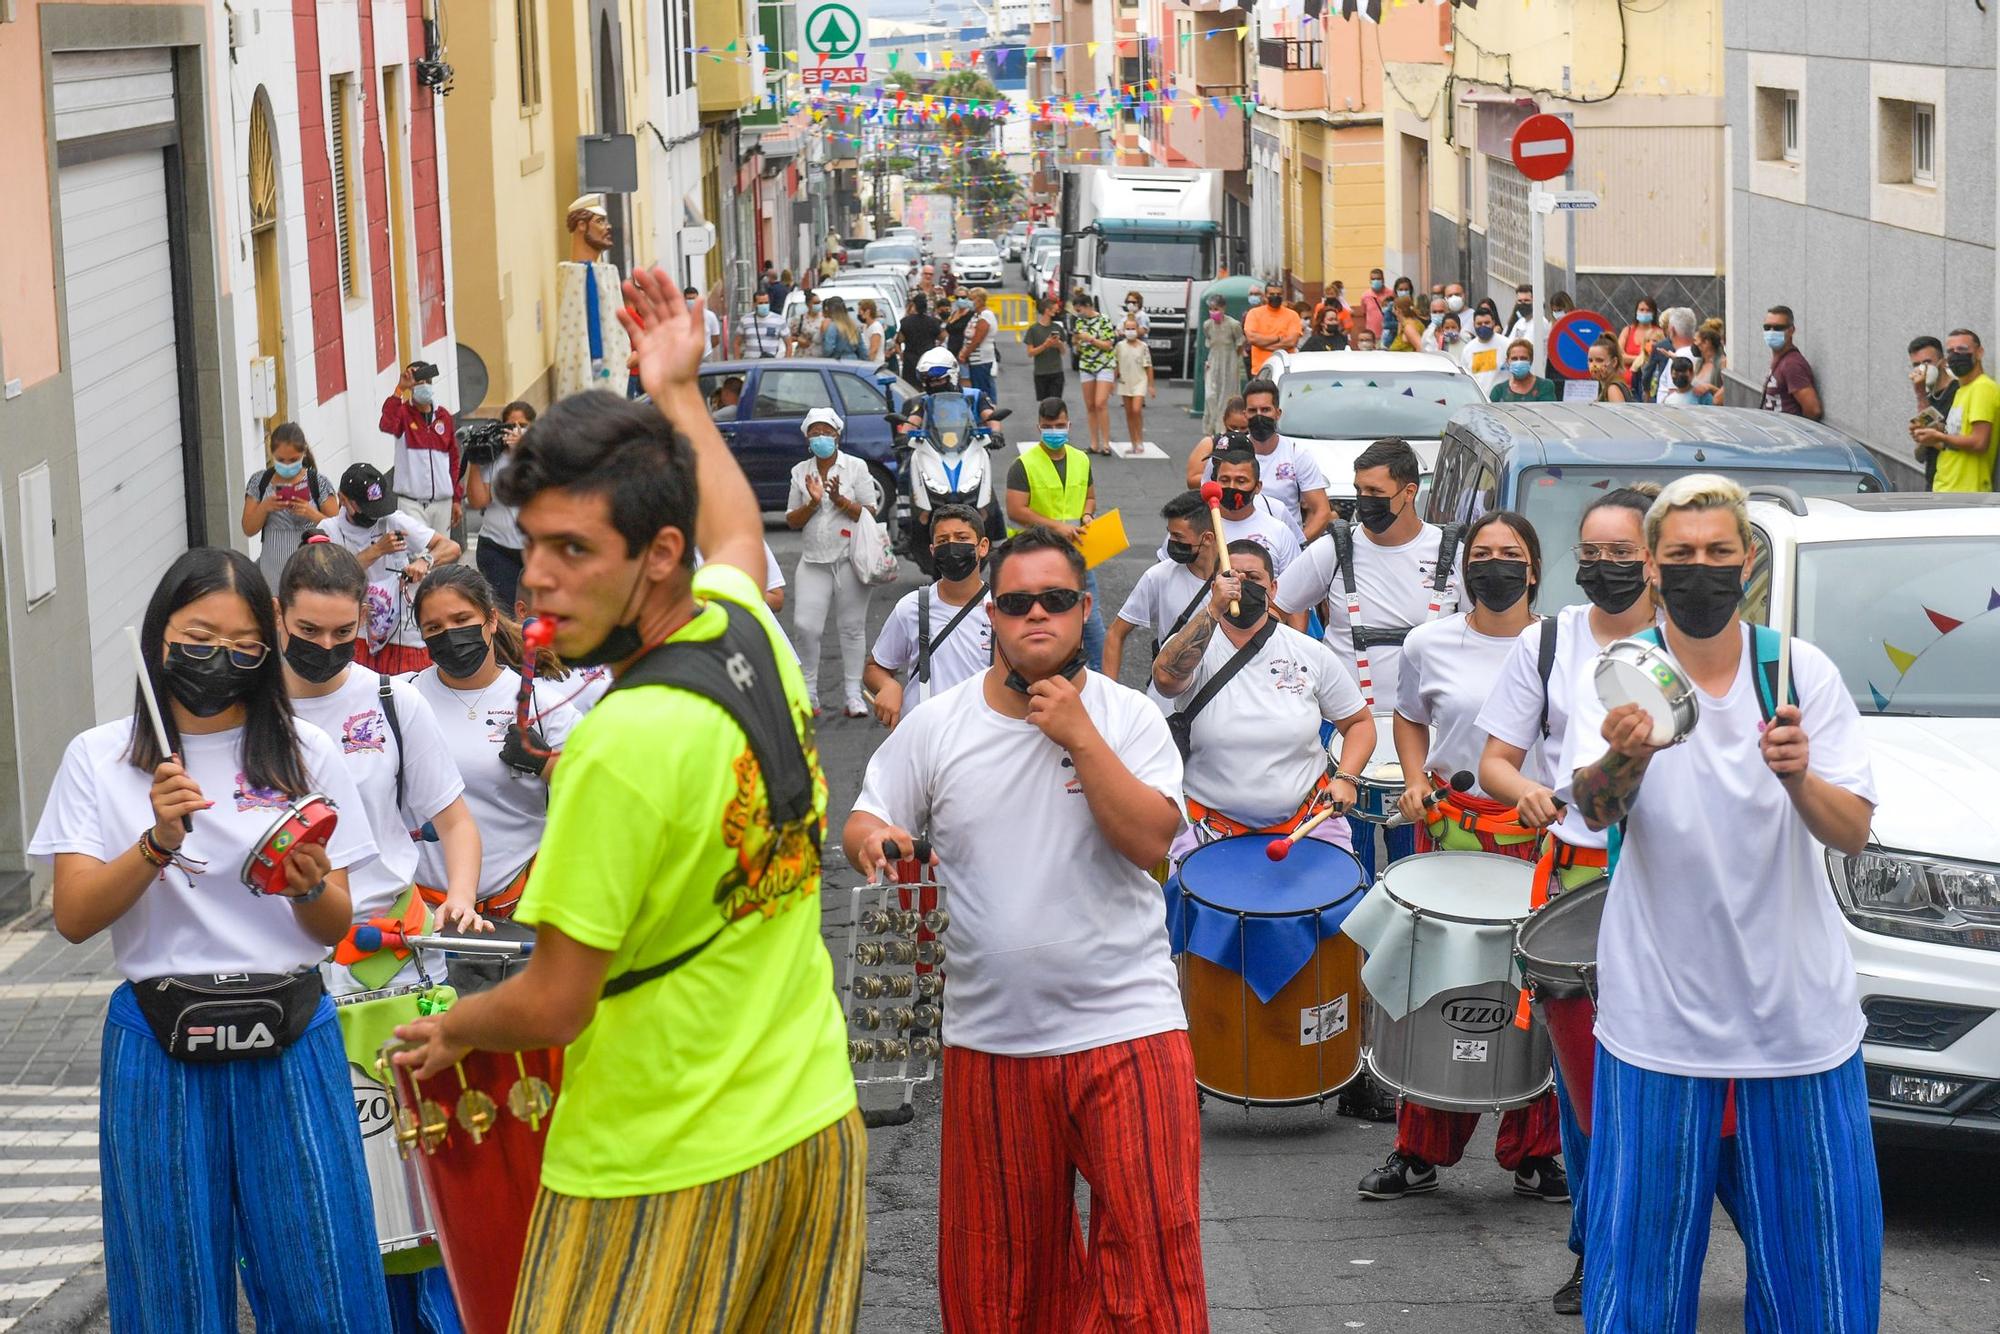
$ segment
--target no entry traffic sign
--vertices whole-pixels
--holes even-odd
[[[1594,342],[1609,331],[1609,323],[1604,316],[1592,311],[1574,310],[1562,316],[1551,328],[1549,344],[1549,360],[1559,374],[1570,379],[1582,379],[1588,377],[1588,352]]]
[[[1555,115],[1537,114],[1522,121],[1511,140],[1511,159],[1516,168],[1530,181],[1543,182],[1562,176],[1570,168],[1574,154],[1574,139],[1569,126]]]

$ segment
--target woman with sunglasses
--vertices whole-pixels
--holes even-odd
[[[434,665],[412,678],[418,693],[431,707],[464,784],[463,798],[480,833],[481,858],[475,898],[482,917],[510,917],[519,900],[548,815],[547,777],[578,715],[563,699],[568,690],[543,674],[558,668],[554,656],[545,651],[537,656],[529,726],[523,731],[517,714],[524,646],[519,625],[500,611],[489,586],[477,571],[461,564],[438,567],[425,577],[416,594],[414,610]],[[417,891],[434,906],[444,906],[453,881],[449,847],[427,839],[418,845]]]
[[[1476,719],[1518,637],[1537,619],[1531,604],[1541,577],[1541,548],[1531,523],[1517,512],[1493,511],[1475,521],[1464,536],[1460,585],[1471,609],[1411,629],[1403,646],[1393,730],[1405,784],[1398,808],[1416,829],[1418,851],[1480,851],[1534,861],[1537,835],[1515,824],[1512,810],[1478,788],[1459,793],[1445,786],[1460,771],[1477,771],[1485,740]],[[1479,1120],[1478,1114],[1443,1111],[1405,1099],[1398,1108],[1396,1145],[1383,1166],[1364,1175],[1357,1189],[1364,1198],[1390,1200],[1439,1188],[1438,1168],[1458,1163]],[[1514,1173],[1514,1193],[1559,1203],[1571,1197],[1562,1167],[1558,1112],[1551,1094],[1526,1108],[1503,1113],[1495,1152],[1501,1167]],[[1425,804],[1435,788],[1442,791],[1435,806]]]
[[[389,1329],[369,1191],[342,1040],[317,967],[351,922],[348,871],[377,854],[363,802],[327,734],[293,718],[285,696],[271,592],[254,563],[236,551],[197,547],[176,559],[150,597],[139,636],[146,673],[131,716],[86,730],[68,745],[29,851],[54,861],[54,921],[65,939],[79,943],[107,930],[122,984],[111,996],[102,1039],[99,1159],[110,1323],[119,1329],[233,1329],[239,1277],[261,1327],[380,1332]],[[283,858],[275,892],[248,891],[241,871],[294,801],[318,792],[339,809],[328,845],[297,843]],[[147,714],[146,686],[159,701],[163,747]]]
[[[1583,692],[1594,692],[1590,674],[1603,647],[1653,626],[1657,612],[1646,584],[1644,518],[1660,488],[1644,483],[1597,497],[1584,512],[1574,550],[1578,582],[1588,600],[1528,626],[1516,639],[1477,718],[1476,727],[1487,735],[1476,772],[1482,789],[1497,803],[1517,810],[1523,827],[1547,829],[1537,870],[1538,901],[1602,878],[1607,861],[1605,833],[1590,830],[1579,813],[1556,805],[1549,780],[1573,767],[1563,765],[1569,723]],[[1552,1298],[1556,1314],[1580,1314],[1589,1148],[1558,1067],[1556,1085],[1562,1146],[1573,1203],[1568,1245],[1577,1258],[1574,1273]]]

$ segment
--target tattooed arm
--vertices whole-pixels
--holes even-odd
[[[1610,747],[1598,761],[1575,770],[1572,786],[1574,804],[1592,830],[1601,831],[1623,820],[1630,810],[1652,756],[1660,749],[1651,745],[1652,719],[1641,706],[1626,703],[1608,713],[1600,733]]]
[[[1153,682],[1164,697],[1176,698],[1189,689],[1216,628],[1220,614],[1232,598],[1240,597],[1241,577],[1224,570],[1216,575],[1210,601],[1198,609],[1185,626],[1163,645],[1153,666]]]

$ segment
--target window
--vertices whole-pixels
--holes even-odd
[[[1796,88],[1758,87],[1755,91],[1755,157],[1760,161],[1796,165],[1803,162],[1803,109],[1800,91]]]
[[[812,408],[834,407],[821,374],[818,370],[765,371],[759,383],[752,413],[754,419],[775,419],[802,418]]]
[[[1785,161],[1798,162],[1801,158],[1800,102],[1798,93],[1794,90],[1786,90],[1783,97],[1781,155]]]
[[[855,375],[836,372],[833,377],[841,400],[841,410],[844,416],[851,418],[858,415],[880,416],[890,411],[888,404],[881,391],[874,384]]]
[[[1938,184],[1937,135],[1938,116],[1935,104],[1878,96],[1876,134],[1876,180],[1878,184],[1911,186],[1934,190]]]
[[[1935,185],[1935,107],[1928,104],[1911,104],[1910,155],[1911,177],[1914,184]]]
[[[537,111],[542,103],[540,68],[539,0],[515,0],[517,30],[516,34],[519,105],[523,112]]]
[[[1874,61],[1869,66],[1869,91],[1874,110],[1870,130],[1872,164],[1869,218],[1875,222],[1942,237],[1947,233],[1946,191],[1950,183],[1948,106],[1940,100],[1935,67]]]
[[[356,251],[357,222],[351,185],[353,173],[348,129],[353,80],[347,75],[333,75],[330,81],[328,114],[335,232],[341,292],[351,298],[361,296],[359,284],[362,265],[357,262]]]

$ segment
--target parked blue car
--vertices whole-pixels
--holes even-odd
[[[1830,427],[1801,417],[1741,408],[1545,403],[1471,406],[1455,414],[1445,429],[1424,512],[1430,522],[1464,522],[1498,508],[1525,513],[1542,541],[1543,573],[1536,604],[1547,612],[1581,600],[1572,548],[1585,507],[1608,490],[1643,482],[1664,483],[1687,473],[1718,472],[1746,486],[1785,486],[1803,495],[1850,495],[1891,489],[1879,464],[1862,444]]]
[[[814,408],[831,408],[845,419],[843,450],[866,461],[885,499],[898,496],[901,467],[886,414],[899,413],[916,395],[915,389],[897,378],[880,379],[875,365],[856,361],[802,358],[770,360],[732,360],[704,362],[698,382],[719,430],[750,481],[762,510],[784,510],[793,468],[810,455],[803,433],[803,417]],[[729,381],[738,380],[735,402],[726,402]]]

